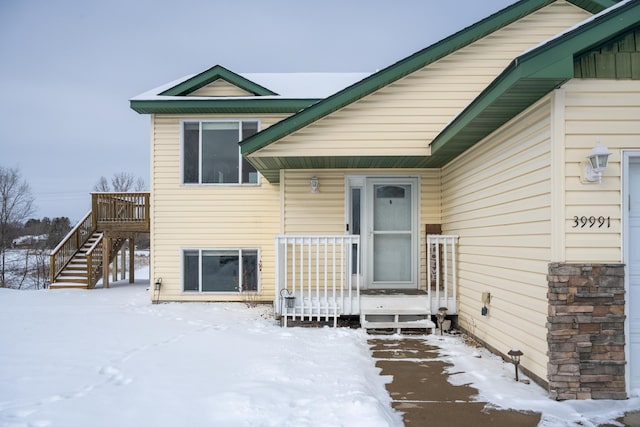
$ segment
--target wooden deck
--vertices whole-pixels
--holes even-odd
[[[130,253],[129,279],[132,283],[134,279],[133,253],[136,235],[140,233],[148,233],[150,229],[150,192],[130,192],[125,193],[92,193],[92,209],[71,231],[50,254],[50,288],[77,287],[93,288],[101,277],[104,287],[108,287],[109,266],[117,257],[118,252],[122,250],[127,242]]]

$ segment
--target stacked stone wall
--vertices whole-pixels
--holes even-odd
[[[550,396],[558,400],[579,399],[626,399],[625,370],[625,340],[624,329],[625,315],[624,264],[577,264],[553,263],[549,265],[548,290],[549,307],[547,325],[547,337],[549,350],[548,377]]]

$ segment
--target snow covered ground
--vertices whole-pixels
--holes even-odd
[[[150,304],[146,283],[129,284],[121,282],[109,289],[24,291],[0,289],[0,427],[97,426],[402,426],[401,415],[393,410],[384,385],[389,378],[381,377],[367,345],[368,336],[360,330],[324,328],[281,328],[275,324],[270,307],[249,308],[243,304],[210,304],[196,303]],[[513,380],[513,366],[483,350],[467,346],[458,338],[432,335],[426,339],[442,348],[442,358],[453,364],[451,381],[471,384],[481,390],[477,400],[488,401],[500,407],[543,411],[543,426],[594,425],[599,422],[611,421],[627,410],[640,409],[640,398],[617,402],[554,402],[536,385],[517,384]],[[137,278],[149,273],[138,270]]]

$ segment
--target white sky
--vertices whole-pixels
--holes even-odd
[[[152,88],[186,75],[200,72],[218,63],[236,72],[371,72],[385,67],[511,4],[516,0],[410,0],[394,2],[386,0],[324,0],[320,1],[278,0],[267,2],[260,0],[184,0],[180,2],[161,0],[112,0],[105,2],[74,0],[0,0],[0,166],[19,168],[33,190],[37,207],[34,217],[69,216],[74,223],[90,209],[90,192],[100,176],[111,177],[115,172],[128,171],[149,180],[149,117],[139,115],[129,108],[128,99]]]

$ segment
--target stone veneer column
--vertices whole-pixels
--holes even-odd
[[[580,264],[550,263],[549,267],[548,284],[548,297],[549,303],[547,327],[548,355],[548,375],[550,396],[556,400],[579,399],[626,399],[625,378],[625,361],[624,308],[625,300],[624,277],[624,264]]]

